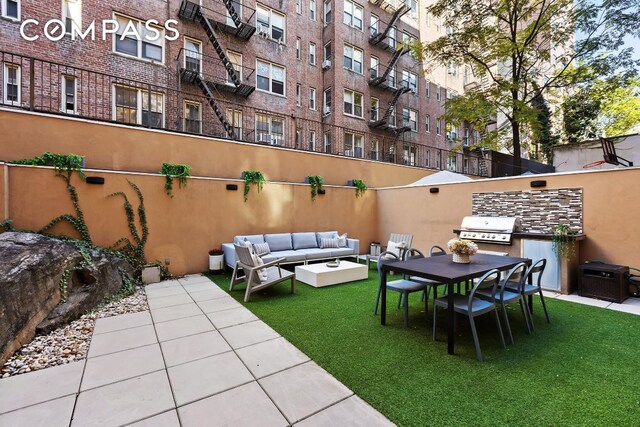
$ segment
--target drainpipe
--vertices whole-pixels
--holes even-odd
[[[9,219],[9,166],[5,163],[3,167],[4,194],[3,219]]]

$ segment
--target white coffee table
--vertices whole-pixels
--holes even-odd
[[[296,280],[300,281],[314,287],[322,287],[349,282],[366,279],[368,278],[368,268],[364,265],[347,261],[340,261],[339,267],[328,267],[325,262],[299,266],[295,267]]]

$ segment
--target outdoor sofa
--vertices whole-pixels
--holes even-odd
[[[346,238],[346,247],[332,248],[321,248],[321,238],[336,238],[340,235],[336,231],[322,232],[283,233],[259,235],[235,236],[233,243],[226,243],[222,245],[225,265],[234,269],[236,262],[236,255],[234,243],[238,244],[246,240],[253,244],[269,244],[270,253],[260,257],[266,263],[278,259],[284,259],[281,264],[301,263],[305,264],[309,261],[353,257],[357,257],[359,253],[359,240]]]

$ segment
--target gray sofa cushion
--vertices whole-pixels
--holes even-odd
[[[282,262],[288,263],[295,262],[303,262],[305,259],[305,255],[299,251],[286,250],[284,251],[273,251],[269,254],[261,257],[265,263],[270,262],[277,259],[284,258],[286,259]]]
[[[316,233],[312,232],[307,232],[303,233],[292,233],[292,237],[293,249],[296,250],[301,249],[316,248],[318,247],[318,243],[316,239]]]
[[[329,231],[327,232],[318,232],[316,233],[317,247],[320,247],[320,239],[323,238],[337,238],[338,236],[338,232],[336,231]]]
[[[249,235],[243,236],[245,235],[234,236],[234,243],[240,243],[240,242],[245,240],[245,238],[251,243],[253,244],[258,243],[263,243],[265,242],[264,237],[263,235]]]
[[[353,255],[354,253],[353,249],[349,248],[338,248],[334,249],[331,249],[331,256],[334,257],[338,257],[350,255]]]
[[[328,259],[332,257],[331,249],[307,248],[309,249],[302,249],[295,251],[305,255],[307,260],[322,259]]]
[[[265,234],[264,239],[268,243],[270,248],[272,252],[292,250],[293,248],[290,233],[280,233],[278,234]]]

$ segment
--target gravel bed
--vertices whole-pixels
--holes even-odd
[[[64,364],[84,359],[87,356],[96,318],[109,317],[127,313],[133,313],[148,310],[147,298],[143,287],[139,287],[135,294],[110,303],[98,308],[65,326],[57,329],[45,335],[38,335],[29,343],[20,348],[4,365],[0,371],[0,378],[4,378],[50,367]]]

